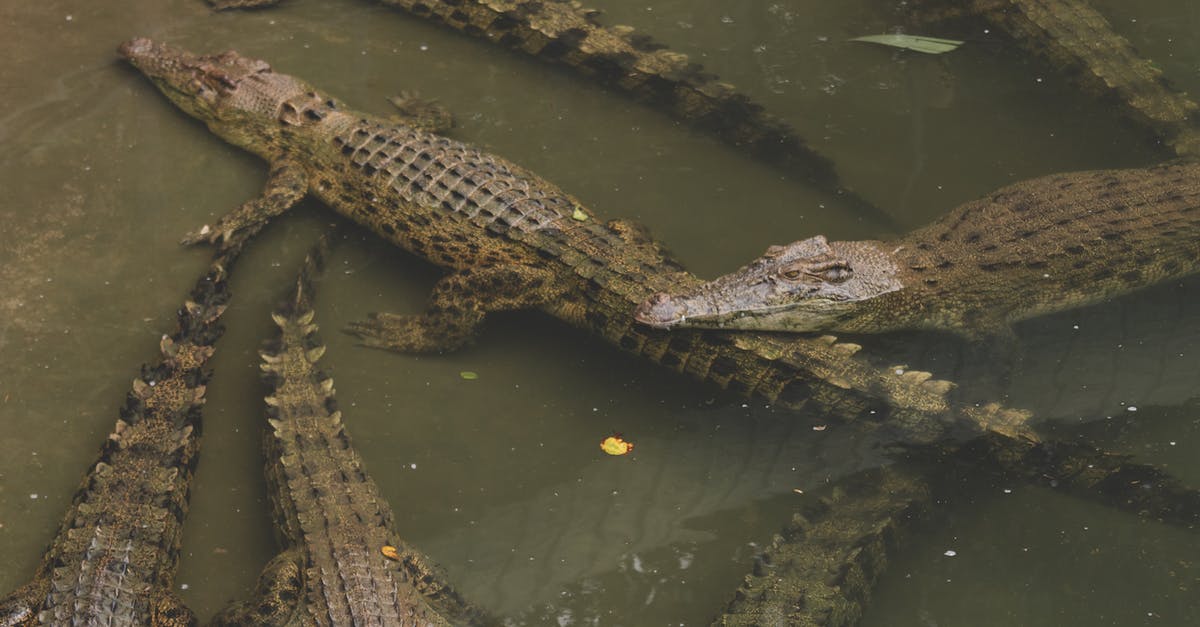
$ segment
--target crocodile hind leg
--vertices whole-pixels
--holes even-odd
[[[151,600],[151,606],[150,627],[195,627],[198,622],[193,612],[185,606],[180,598],[173,594],[167,593],[159,596]]]
[[[188,234],[183,240],[183,244],[211,243],[229,247],[236,240],[244,241],[255,235],[272,218],[285,212],[297,204],[308,192],[307,172],[301,165],[285,158],[273,163],[262,194],[219,219],[214,226],[205,225],[200,229]]]
[[[276,556],[262,569],[253,597],[246,601],[234,604],[221,611],[213,620],[211,624],[216,627],[227,626],[255,625],[270,626],[287,624],[293,617],[299,606],[299,602],[304,592],[304,569],[302,563],[303,555],[300,550],[293,549]]]
[[[470,342],[488,312],[529,308],[544,304],[561,293],[562,289],[555,287],[554,273],[545,269],[516,264],[509,264],[478,269],[464,270],[443,278],[435,285],[426,311],[420,315],[373,314],[369,320],[351,324],[347,330],[361,339],[362,345],[404,352],[428,353],[454,350]]]

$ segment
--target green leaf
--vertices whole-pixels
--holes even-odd
[[[585,221],[588,219],[588,215],[584,212],[582,208],[576,206],[572,215],[572,219],[579,221]]]
[[[872,43],[930,54],[940,54],[952,51],[962,45],[965,41],[936,38],[916,35],[896,34],[885,34],[859,37],[848,40]]]
[[[478,373],[471,371],[460,371],[460,377],[464,380],[474,380],[478,379]]]

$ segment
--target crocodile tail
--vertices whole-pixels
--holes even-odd
[[[284,400],[279,397],[284,393],[285,376],[297,373],[297,364],[284,365],[286,354],[291,348],[300,347],[303,353],[301,357],[307,364],[302,368],[312,380],[320,406],[309,408],[314,411],[321,411],[336,421],[338,417],[332,379],[324,372],[316,369],[316,363],[326,350],[317,333],[318,329],[313,308],[316,282],[323,273],[332,235],[328,232],[315,243],[306,256],[292,289],[271,314],[280,331],[278,337],[267,342],[260,353],[263,361],[260,367],[265,381],[273,392],[265,398],[268,408],[268,414],[273,421],[280,418],[279,406]]]
[[[597,21],[598,11],[583,7],[577,2],[562,0],[521,1],[507,0],[379,0],[383,3],[524,53],[568,66],[580,73],[667,110],[673,116],[716,134],[724,141],[743,148],[757,156],[793,168],[830,191],[840,191],[832,162],[807,145],[792,126],[765,111],[763,107],[691,60],[627,26],[606,27]]]

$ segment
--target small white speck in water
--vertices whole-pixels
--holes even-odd
[[[950,549],[952,550],[947,550],[942,554],[948,557],[953,557],[957,555],[957,551]]]
[[[35,500],[37,499],[39,495],[36,493],[31,493],[29,496],[29,498]]]
[[[416,463],[412,463],[411,465],[410,463],[410,468],[415,470],[417,468],[417,464]]]
[[[68,22],[74,21],[73,20],[73,15],[68,14],[68,15],[65,16],[65,20]]]
[[[1128,406],[1125,411],[1134,412],[1138,411],[1138,408],[1135,406]]]
[[[180,589],[183,590],[188,590],[189,588],[189,584],[185,583],[181,583],[183,584],[180,584]]]
[[[419,46],[419,50],[424,51],[428,51],[429,48],[427,44],[422,44]]]
[[[1010,494],[1012,493],[1012,489],[1005,488],[1003,491],[1004,494]]]

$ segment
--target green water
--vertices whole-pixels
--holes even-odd
[[[557,70],[360,0],[293,0],[272,11],[214,15],[198,0],[135,0],[117,3],[47,0],[0,3],[0,221],[0,590],[16,587],[31,575],[78,482],[113,423],[138,364],[150,359],[208,253],[177,246],[178,237],[258,193],[265,164],[228,146],[172,108],[144,79],[118,62],[112,50],[129,36],[152,36],[202,52],[234,47],[303,77],[361,109],[387,114],[386,97],[407,89],[438,98],[458,115],[455,137],[487,147],[558,183],[602,216],[639,219],[702,277],[727,272],[772,244],[821,233],[838,238],[885,237],[887,228],[701,134]],[[336,330],[372,311],[418,311],[437,271],[353,229],[335,250],[317,309],[349,431],[396,513],[401,534],[441,563],[470,599],[518,622],[615,625],[704,624],[720,611],[761,547],[795,510],[795,489],[810,489],[882,460],[876,448],[822,424],[821,416],[798,416],[735,400],[640,362],[537,313],[497,315],[474,347],[446,356],[412,357],[362,349]],[[995,39],[970,45],[945,58],[917,58],[843,40],[888,29],[890,8],[884,0],[747,2],[743,0],[608,1],[608,23],[629,23],[692,56],[784,117],[837,163],[846,183],[891,212],[902,230],[914,227],[1010,181],[1051,172],[1153,164],[1162,154],[1107,107],[1078,94],[1058,76]],[[973,480],[937,505],[939,516],[896,555],[864,625],[1182,625],[1200,623],[1200,549],[1193,535],[1045,490]],[[1022,367],[1004,384],[946,338],[911,335],[879,341],[889,355],[1062,422],[1111,419],[1124,427],[1096,431],[1099,442],[1200,485],[1200,428],[1192,405],[1200,361],[1200,280],[1159,287],[1094,308],[1039,319],[1017,328]],[[258,438],[261,418],[256,349],[271,327],[267,314],[313,239],[334,217],[311,201],[271,227],[239,263],[205,414],[204,443],[178,580],[184,599],[204,618],[245,593],[275,549],[265,503]],[[1096,1],[1098,7],[1181,87],[1200,94],[1200,7],[1186,0]],[[638,442],[631,458],[605,458],[596,443],[616,429]]]

